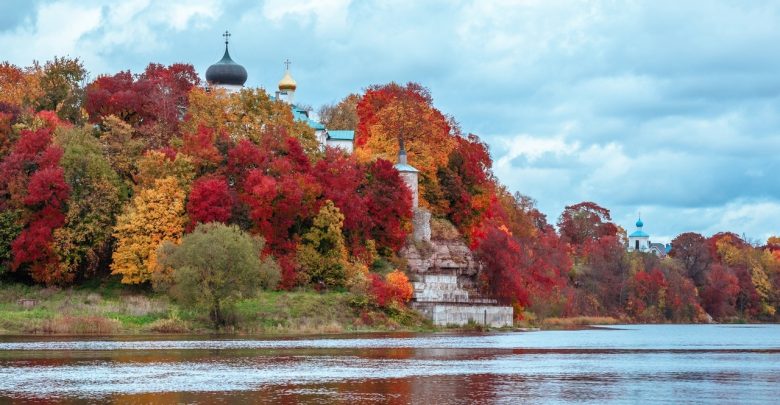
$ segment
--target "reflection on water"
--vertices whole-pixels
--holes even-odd
[[[138,340],[8,339],[0,342],[0,400],[77,403],[102,402],[129,403],[298,403],[515,403],[522,401],[553,403],[589,403],[653,401],[681,403],[773,403],[780,392],[780,325],[737,327],[705,325],[661,326],[628,326],[610,329],[469,335],[403,335],[353,338],[253,340],[248,339],[176,340]]]

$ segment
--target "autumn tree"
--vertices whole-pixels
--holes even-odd
[[[297,251],[297,260],[301,268],[299,276],[303,284],[310,283],[330,287],[339,287],[344,285],[348,276],[348,256],[342,232],[344,217],[340,210],[328,199],[320,209],[310,230],[303,235]]]
[[[613,222],[612,224],[609,210],[598,205],[592,202],[584,202],[569,206],[566,206],[558,221],[558,227],[562,238],[573,245],[578,247],[583,246],[586,242],[596,240],[604,236],[612,236],[616,235],[618,229]]]
[[[398,154],[400,137],[404,139],[409,163],[420,171],[420,188],[421,206],[430,208],[436,214],[447,213],[447,202],[440,187],[437,174],[439,167],[446,165],[450,152],[457,146],[450,120],[432,106],[432,100],[427,89],[413,83],[403,86],[392,83],[387,85],[370,87],[358,103],[357,109],[359,120],[355,142],[355,154],[359,161],[369,161],[380,158],[394,162]]]
[[[217,134],[228,134],[233,141],[248,140],[257,145],[264,145],[271,134],[276,138],[285,138],[289,136],[295,138],[307,154],[314,155],[319,152],[319,145],[314,135],[314,131],[306,122],[295,119],[289,104],[279,100],[272,100],[264,90],[246,88],[234,93],[230,93],[217,89],[210,89],[209,93],[197,88],[190,91],[186,120],[183,124],[185,133],[196,133],[201,125],[212,130]]]
[[[474,232],[491,213],[490,209],[496,194],[493,176],[491,171],[492,161],[486,144],[473,134],[466,137],[455,137],[456,146],[450,154],[446,166],[440,167],[437,174],[443,194],[449,208],[448,217],[463,233],[472,238]]]
[[[27,269],[34,281],[49,284],[61,283],[70,281],[66,275],[60,274],[57,270],[57,257],[53,248],[53,232],[65,224],[64,210],[70,193],[70,189],[64,178],[64,172],[60,164],[62,149],[52,144],[51,128],[41,128],[35,131],[23,130],[8,156],[0,163],[0,206],[14,218],[6,217],[6,221],[16,219],[15,224],[22,227],[10,245],[12,253],[11,270]]]
[[[194,182],[191,189],[187,204],[187,211],[189,218],[193,224],[201,223],[218,222],[227,223],[231,216],[233,205],[233,198],[231,195],[227,181],[223,177],[202,177]]]
[[[54,232],[54,246],[59,258],[57,273],[62,274],[61,278],[71,280],[75,277],[95,272],[101,262],[109,256],[111,231],[120,207],[120,193],[118,177],[102,154],[101,144],[92,134],[83,129],[61,130],[55,141],[63,148],[64,152],[61,164],[65,173],[65,179],[72,191],[65,216],[65,225]]]
[[[412,204],[411,193],[390,161],[378,159],[366,165],[366,182],[363,192],[367,200],[367,218],[370,222],[371,226],[369,234],[371,239],[375,241],[378,247],[396,251],[402,247],[410,230],[410,223],[412,212]]]
[[[383,277],[375,273],[369,273],[369,292],[375,303],[380,307],[388,307],[394,305],[403,305],[412,299],[414,289],[406,274],[396,269]]]
[[[627,280],[627,296],[626,311],[633,317],[641,321],[647,321],[656,322],[663,319],[666,303],[666,296],[668,284],[663,273],[658,269],[653,269],[649,271],[642,270],[635,273]]]
[[[0,102],[19,107],[23,107],[29,110],[35,110],[36,102],[43,94],[40,83],[42,70],[38,64],[25,68],[21,68],[7,62],[2,62],[0,65]]]
[[[320,121],[326,128],[334,130],[356,130],[358,123],[357,106],[361,97],[357,94],[350,94],[336,104],[327,104],[322,106],[318,111],[318,116]]]
[[[696,233],[689,232],[678,235],[671,243],[672,249],[669,254],[680,262],[685,270],[687,275],[694,283],[698,287],[704,286],[706,279],[706,274],[712,261],[706,238],[701,235]]]
[[[169,142],[178,132],[178,128],[189,101],[188,95],[191,89],[199,83],[198,75],[191,65],[175,64],[166,67],[158,64],[150,64],[142,74],[134,75],[129,71],[121,72],[111,76],[101,76],[86,87],[85,107],[91,122],[101,124],[103,120],[112,115],[126,122],[143,134],[149,147],[156,148],[167,146]]]
[[[40,83],[41,94],[36,103],[37,110],[48,110],[56,112],[60,119],[79,124],[83,121],[81,109],[84,92],[82,84],[86,77],[87,73],[82,63],[78,58],[72,59],[65,57],[55,57],[54,60],[46,62],[39,79]]]
[[[185,193],[176,178],[170,176],[156,180],[151,188],[142,189],[133,199],[118,218],[113,234],[116,239],[116,245],[111,266],[112,274],[122,274],[122,284],[138,284],[150,281],[153,273],[157,268],[156,249],[165,241],[178,242],[182,235],[185,223],[184,208]]]
[[[707,313],[716,319],[721,319],[728,316],[733,316],[736,312],[736,303],[737,297],[740,291],[739,281],[735,275],[726,267],[716,263],[711,268],[706,277],[705,285],[701,294],[703,306]]]
[[[192,307],[203,307],[207,309],[214,328],[217,329],[235,322],[234,305],[240,299],[253,297],[260,289],[274,289],[279,280],[279,267],[271,257],[262,258],[263,242],[262,238],[250,236],[237,227],[216,223],[198,225],[193,232],[184,236],[178,245],[168,241],[159,248],[159,266],[173,268],[173,284],[171,292],[182,304]]]

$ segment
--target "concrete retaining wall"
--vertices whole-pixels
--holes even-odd
[[[491,327],[499,327],[512,326],[513,322],[513,308],[511,307],[484,305],[444,304],[440,303],[422,303],[418,302],[412,304],[413,308],[419,311],[432,320],[435,325],[445,326],[446,325],[464,325],[470,322]]]

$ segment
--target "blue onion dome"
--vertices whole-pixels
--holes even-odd
[[[641,228],[643,227],[643,223],[641,219],[640,217],[636,223],[636,227]]]
[[[225,52],[222,59],[208,68],[206,72],[206,79],[209,84],[218,85],[230,85],[243,86],[247,79],[247,71],[242,65],[238,64],[231,59],[228,49],[228,44],[227,37],[230,35],[226,31]]]

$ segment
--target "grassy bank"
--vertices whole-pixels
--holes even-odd
[[[0,335],[57,334],[93,334],[212,333],[206,311],[183,309],[165,295],[111,284],[104,284],[74,288],[48,288],[20,285],[0,285]],[[232,313],[234,326],[221,332],[248,334],[311,334],[401,330],[422,331],[434,329],[416,313],[402,308],[383,310],[356,306],[352,294],[339,292],[319,293],[308,291],[290,292],[263,292],[258,297],[239,301]]]

